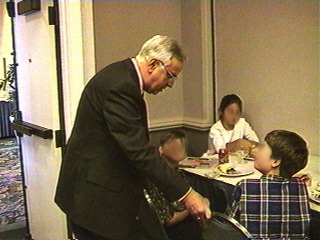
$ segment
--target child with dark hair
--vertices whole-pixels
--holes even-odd
[[[238,216],[240,221],[249,231],[255,239],[275,239],[307,239],[310,220],[309,205],[307,189],[304,180],[293,176],[307,165],[308,157],[308,150],[306,142],[296,133],[283,130],[276,130],[267,134],[264,144],[259,146],[255,158],[254,167],[264,175],[259,179],[245,179],[239,182],[235,190],[234,196],[235,200],[232,209],[232,216]]]
[[[160,220],[164,227],[169,239],[176,240],[202,240],[202,229],[198,222],[195,220],[183,206],[178,206],[168,201],[162,192],[155,184],[148,180],[147,185],[147,191],[155,207]],[[187,180],[184,175],[179,169],[179,162],[187,157],[187,150],[188,142],[185,133],[181,131],[175,130],[162,136],[160,140],[159,153],[170,166],[178,171],[182,178]]]
[[[209,136],[208,147],[209,151],[218,153],[220,149],[226,149],[230,152],[234,152],[237,150],[244,150],[249,153],[259,142],[259,138],[250,125],[244,118],[241,118],[242,112],[242,101],[238,95],[232,94],[231,95],[227,95],[222,98],[218,112],[219,114],[219,121],[212,126],[210,130]]]

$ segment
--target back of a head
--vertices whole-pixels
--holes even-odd
[[[187,59],[182,48],[178,41],[168,36],[156,35],[144,43],[140,51],[136,57],[137,61],[140,62],[145,62],[150,60],[151,59],[156,59],[162,61],[165,65],[169,65],[171,63],[170,59],[173,57],[177,59],[181,62],[183,62]]]
[[[272,158],[276,160],[281,160],[280,169],[280,174],[282,177],[289,178],[301,170],[307,165],[309,152],[308,150],[306,141],[300,136],[296,133],[284,130],[274,130],[266,135],[265,140],[270,147],[272,151]]]
[[[162,136],[160,140],[160,146],[162,146],[162,148],[165,144],[174,139],[179,139],[184,144],[185,148],[186,149],[187,149],[188,143],[186,135],[184,132],[178,130],[175,130],[171,131]]]

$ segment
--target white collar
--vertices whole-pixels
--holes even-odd
[[[236,127],[240,120],[236,123],[234,129],[233,130],[226,130],[224,126],[223,125],[221,120],[220,119],[217,123],[216,121],[215,128],[221,131],[222,130],[230,132],[229,131],[234,131]]]
[[[139,81],[141,95],[142,94],[144,93],[143,88],[143,81],[140,69],[138,65],[138,63],[136,59],[135,58],[131,58],[131,60],[133,63],[135,68],[138,75]]]
[[[216,129],[221,130],[226,130],[223,125],[221,120],[220,119],[217,123],[216,121],[215,127]]]

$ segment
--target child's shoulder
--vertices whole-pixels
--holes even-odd
[[[223,126],[221,120],[218,120],[217,122],[213,124],[210,130],[212,132],[217,132],[221,130],[223,130],[224,127]]]
[[[250,123],[244,118],[240,118],[237,124],[240,125],[246,125]]]
[[[237,184],[237,186],[239,186],[247,184],[255,184],[260,183],[263,181],[260,179],[244,179],[240,180]]]
[[[305,184],[303,180],[297,177],[293,177],[289,179],[284,178],[280,176],[264,175],[261,178],[257,179],[243,179],[240,181],[239,181],[237,185],[252,184],[265,184],[274,183],[278,183],[285,184],[283,183],[294,184]]]
[[[290,183],[294,183],[301,184],[305,185],[306,184],[304,180],[302,178],[298,177],[291,177],[289,180]]]

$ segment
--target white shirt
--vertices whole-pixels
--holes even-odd
[[[250,125],[244,118],[240,118],[238,122],[235,125],[234,129],[230,131],[226,130],[222,124],[221,120],[220,120],[212,126],[210,130],[208,142],[208,146],[209,150],[213,150],[213,151],[217,152],[221,149],[226,148],[226,144],[235,141],[239,139],[246,139],[252,141],[259,142],[259,138]]]
[[[141,94],[145,93],[144,92],[143,89],[143,81],[139,66],[138,67],[138,63],[136,59],[135,58],[131,58],[131,60],[133,63],[136,71],[138,75],[140,87]]]

